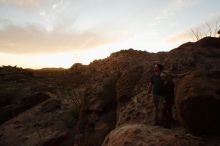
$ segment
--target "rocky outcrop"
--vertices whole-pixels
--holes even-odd
[[[183,78],[180,82],[177,89],[176,96],[176,103],[178,116],[181,123],[185,127],[192,132],[196,134],[216,134],[220,132],[220,125],[219,127],[220,119],[220,84],[219,86],[220,78],[220,71],[214,71],[200,70],[191,73]]]
[[[25,70],[21,68],[16,67],[18,66],[11,67],[13,66],[3,66],[1,67],[0,68],[0,81],[14,81],[16,80],[17,82],[21,82],[34,77],[33,72],[32,72],[29,70]]]
[[[208,37],[202,39],[197,42],[193,43],[188,43],[184,44],[177,48],[170,51],[164,61],[165,64],[169,69],[173,73],[182,73],[190,71],[194,71],[198,69],[216,69],[220,68],[220,57],[219,59],[220,53],[220,42],[219,38],[216,38]]]

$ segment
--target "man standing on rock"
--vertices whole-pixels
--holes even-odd
[[[159,124],[159,117],[158,117],[160,112],[160,108],[162,103],[164,100],[164,93],[163,84],[163,80],[162,80],[160,75],[163,69],[163,65],[159,64],[155,64],[154,69],[154,73],[151,78],[150,81],[148,89],[148,96],[152,91],[153,88],[153,97],[155,108],[155,119],[154,124],[157,125]]]

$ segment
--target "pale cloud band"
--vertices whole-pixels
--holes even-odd
[[[39,6],[41,2],[42,4],[43,0],[0,0],[0,4],[7,4],[14,5],[22,7],[30,7]]]
[[[50,32],[45,29],[42,27],[31,25],[24,27],[12,25],[9,25],[0,31],[0,52],[5,52],[17,54],[38,54],[45,53],[64,52],[84,49],[88,49],[111,43],[115,41],[120,38],[113,38],[105,36],[102,34],[98,32],[87,31],[83,32],[76,32],[68,33],[53,31]]]

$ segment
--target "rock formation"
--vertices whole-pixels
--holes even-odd
[[[0,145],[3,146],[72,146],[116,146],[114,145],[123,146],[177,145],[175,146],[195,145],[204,146],[219,145],[220,141],[219,128],[219,98],[220,42],[219,38],[207,37],[193,43],[186,43],[168,52],[151,53],[143,51],[137,51],[132,49],[124,50],[111,54],[108,58],[100,60],[96,60],[88,65],[76,64],[68,69],[57,69],[27,70],[15,67],[10,67],[6,66],[0,68],[0,117]],[[149,80],[153,72],[153,67],[155,63],[162,63],[167,71],[172,75],[175,83],[176,99],[176,107],[173,111],[176,121],[171,129],[165,129],[159,126],[153,126],[154,112],[154,106],[152,97],[147,95],[147,88]]]

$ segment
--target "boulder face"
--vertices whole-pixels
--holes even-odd
[[[220,75],[220,71],[209,71],[199,70],[201,71],[196,71],[184,77],[179,83],[176,94],[176,103],[178,116],[181,124],[189,130],[196,134],[213,134],[220,133],[220,125],[219,127],[220,119]]]
[[[163,129],[159,127],[152,126],[148,126],[141,124],[128,124],[120,127],[119,127],[111,132],[110,133],[105,139],[105,140],[102,145],[103,146],[162,146],[160,145],[167,146],[174,146],[172,145],[179,146],[197,146],[204,145],[204,143],[200,140],[193,136],[189,134],[188,135],[182,131],[178,131],[178,130],[174,131],[167,129]]]

